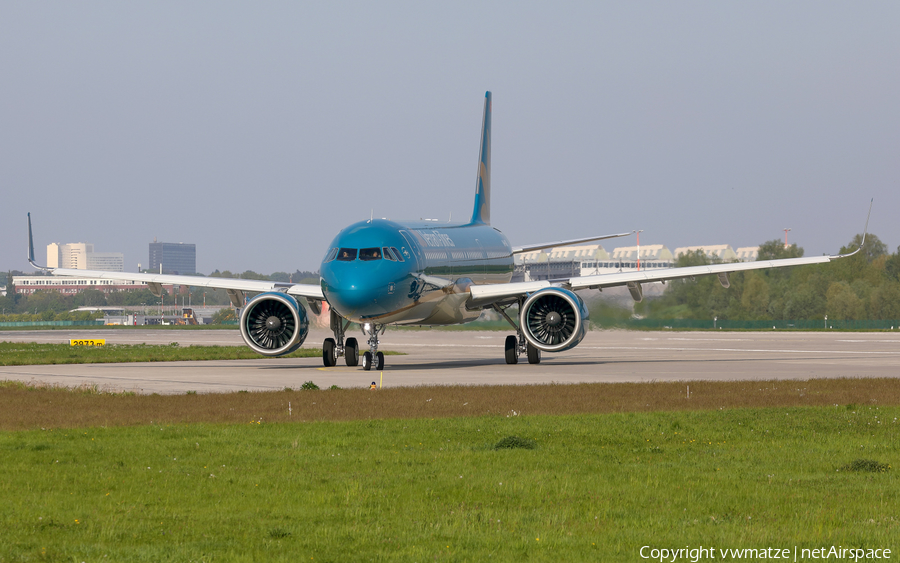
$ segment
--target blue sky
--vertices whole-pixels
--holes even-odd
[[[39,257],[48,242],[93,242],[97,251],[124,252],[128,271],[146,261],[151,240],[197,243],[198,270],[316,270],[328,243],[342,226],[369,217],[463,219],[471,215],[484,90],[493,90],[492,222],[518,244],[642,229],[642,244],[749,246],[783,236],[783,227],[809,254],[834,253],[862,228],[869,199],[876,198],[870,228],[894,251],[900,243],[900,33],[900,4],[893,2],[687,2],[671,3],[605,2],[541,3],[529,2],[259,2],[50,3],[0,2],[0,172],[0,269],[25,269],[25,213],[33,212]],[[633,244],[632,238],[605,246]]]

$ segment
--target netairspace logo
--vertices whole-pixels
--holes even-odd
[[[681,561],[688,561],[692,563],[715,560],[727,561],[748,560],[774,560],[795,561],[840,560],[857,562],[891,559],[891,549],[877,548],[845,548],[841,546],[835,546],[815,548],[776,548],[772,547],[760,548],[720,548],[710,547],[656,548],[649,546],[642,546],[640,550],[640,558],[656,561],[674,563]]]

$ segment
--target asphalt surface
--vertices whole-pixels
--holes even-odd
[[[67,386],[94,385],[113,391],[135,391],[143,393],[225,392],[241,390],[257,391],[299,387],[304,381],[314,381],[318,386],[367,387],[374,381],[384,386],[517,384],[613,382],[798,379],[854,377],[900,377],[900,333],[797,332],[679,332],[593,331],[575,349],[557,354],[544,354],[541,364],[529,365],[523,355],[517,365],[505,364],[503,348],[506,332],[388,330],[381,339],[381,349],[406,353],[402,356],[387,356],[384,372],[367,371],[342,365],[325,369],[320,358],[113,364],[91,364],[0,367],[0,379]],[[192,345],[243,345],[239,332],[222,330],[82,330],[56,331],[0,332],[0,341],[67,343],[69,338],[105,338],[109,344],[149,343]],[[315,328],[304,345],[317,348],[330,333]]]

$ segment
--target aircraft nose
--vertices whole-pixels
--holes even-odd
[[[378,276],[363,272],[357,268],[349,267],[337,272],[335,267],[322,272],[323,291],[330,305],[340,314],[346,318],[357,318],[376,313],[379,308],[378,297],[384,293],[382,286],[389,282],[380,283]]]

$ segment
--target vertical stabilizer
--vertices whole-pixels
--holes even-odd
[[[490,178],[491,160],[490,156],[491,150],[491,91],[486,91],[480,151],[479,156],[474,209],[471,223],[490,224]]]

